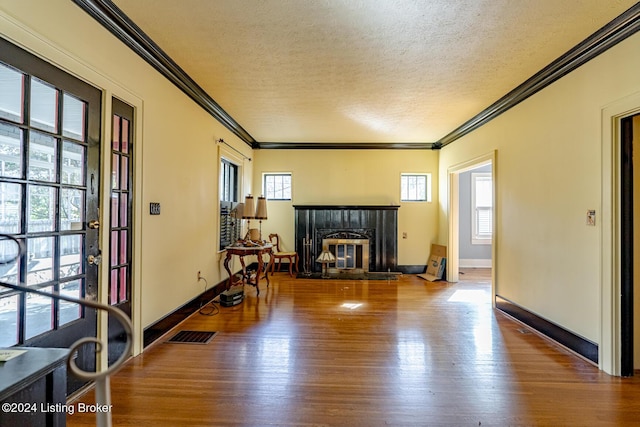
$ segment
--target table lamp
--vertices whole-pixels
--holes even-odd
[[[330,263],[335,262],[336,258],[335,257],[329,250],[325,249],[321,253],[316,260],[316,262],[318,262],[322,264],[323,270],[321,278],[327,278],[331,277],[327,274],[327,264]]]

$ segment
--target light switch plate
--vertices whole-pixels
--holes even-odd
[[[160,203],[158,202],[151,202],[150,205],[150,215],[160,215]]]
[[[596,211],[594,210],[588,210],[587,212],[586,225],[591,226],[595,226],[596,224]]]

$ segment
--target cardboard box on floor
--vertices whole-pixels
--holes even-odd
[[[446,263],[447,250],[446,246],[432,244],[429,259],[427,265],[427,269],[425,274],[417,275],[426,280],[431,281],[442,280]]]

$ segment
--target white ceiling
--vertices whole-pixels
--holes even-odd
[[[631,0],[254,0],[113,0],[143,31],[258,142],[368,142],[373,143],[437,141],[477,114],[636,3]]]

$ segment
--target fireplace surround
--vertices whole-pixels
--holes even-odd
[[[310,272],[321,272],[321,266],[314,261],[322,251],[324,246],[333,245],[337,251],[344,250],[342,254],[333,254],[338,258],[344,258],[329,265],[329,272],[341,270],[353,270],[353,272],[379,272],[396,271],[397,260],[397,205],[294,205],[295,213],[295,246],[304,264],[303,249],[305,241],[310,242]],[[339,247],[334,245],[355,245],[351,255],[349,246]],[[354,264],[349,264],[349,256],[354,256]]]

